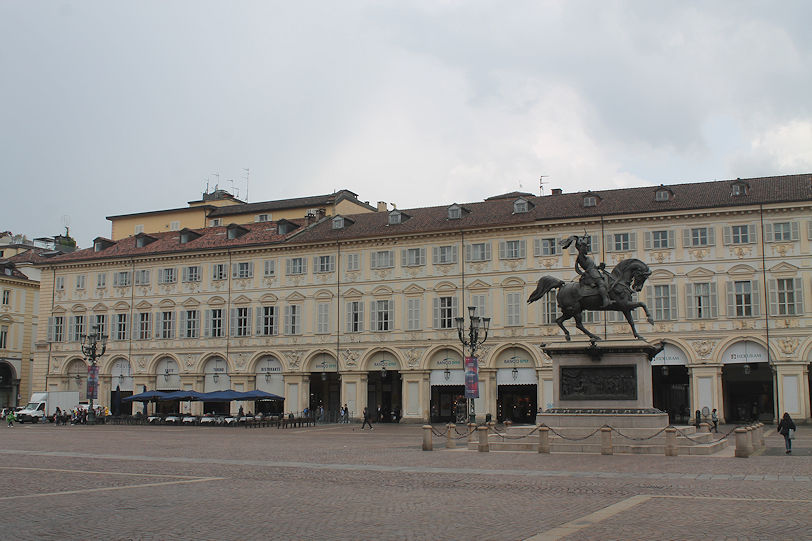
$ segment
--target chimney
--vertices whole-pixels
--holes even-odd
[[[377,204],[377,212],[386,212],[387,210],[387,203],[383,201],[378,201]]]
[[[552,195],[562,195],[562,193],[563,193],[561,188],[553,188],[552,191]]]

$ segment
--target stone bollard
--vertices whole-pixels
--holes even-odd
[[[466,442],[471,443],[475,442],[476,434],[476,424],[474,423],[468,423],[467,427],[468,427],[469,432],[468,433],[468,438]]]
[[[551,451],[549,436],[549,428],[545,426],[539,427],[539,436],[538,453],[549,454]]]
[[[447,432],[446,449],[452,449],[456,448],[456,441],[453,436],[455,432],[456,425],[450,422],[447,426]]]
[[[665,456],[678,456],[678,450],[676,432],[677,434],[676,428],[670,427],[665,429],[666,440],[665,447]]]
[[[432,432],[432,425],[423,425],[423,437],[422,450],[427,451],[433,451]]]
[[[757,448],[756,437],[754,431],[755,430],[753,426],[749,426],[745,428],[747,432],[747,442],[749,449],[750,454],[753,454]]]
[[[710,424],[708,423],[700,423],[700,426],[698,432],[705,433],[710,433]]]
[[[736,428],[734,432],[735,436],[735,450],[734,455],[737,457],[746,458],[750,456],[747,444],[747,430],[743,428]]]
[[[608,427],[601,427],[601,455],[612,455],[613,453],[612,435],[611,434],[612,429]]]
[[[478,445],[478,452],[489,452],[489,447],[488,434],[489,430],[487,426],[481,426],[477,428],[479,438]]]

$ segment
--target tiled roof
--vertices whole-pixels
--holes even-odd
[[[9,257],[9,259],[0,259],[0,278],[11,278],[24,280],[31,281],[27,276],[15,267],[14,263],[11,262]]]
[[[346,199],[373,210],[374,208],[358,200],[356,194],[348,190],[340,190],[335,193],[297,198],[252,203],[223,207],[219,207],[209,213],[209,217],[214,217],[235,215],[287,209],[292,208],[315,208],[334,204]]]

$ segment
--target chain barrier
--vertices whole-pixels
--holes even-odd
[[[506,433],[499,432],[495,425],[491,427],[489,427],[495,434],[499,436],[503,439],[512,440],[516,440],[526,438],[530,436],[539,430],[543,425],[538,425],[534,427],[531,431],[523,435],[512,436]]]
[[[567,437],[557,431],[551,427],[547,427],[550,432],[564,440],[573,441],[582,441],[587,439],[598,433],[604,427],[600,427],[596,429],[591,433],[583,437]]]
[[[670,427],[666,427],[649,436],[645,437],[634,437],[626,435],[621,432],[617,429],[608,425],[607,426],[614,432],[616,432],[620,436],[626,439],[634,441],[643,441],[647,440],[652,439],[663,433],[666,429]]]

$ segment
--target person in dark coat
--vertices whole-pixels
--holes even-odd
[[[789,433],[796,430],[796,426],[789,414],[785,412],[780,422],[778,423],[777,430],[785,439],[786,454],[791,454],[791,443],[793,434]]]
[[[364,429],[366,424],[368,424],[370,429],[371,430],[375,430],[374,429],[371,423],[370,418],[369,412],[367,407],[365,407],[363,411],[363,418],[362,425],[361,429],[363,430]]]
[[[696,409],[695,414],[695,425],[697,429],[698,430],[699,430],[701,422],[701,411]]]

